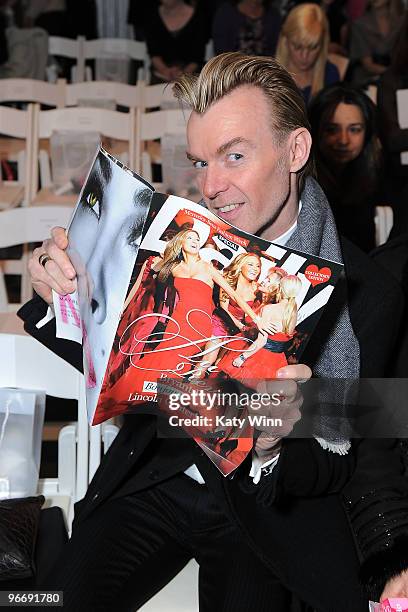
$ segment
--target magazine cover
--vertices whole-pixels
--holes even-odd
[[[80,327],[84,353],[84,371],[86,379],[86,397],[88,420],[92,420],[110,354],[134,267],[142,234],[142,228],[148,212],[153,189],[149,184],[100,147],[89,172],[68,228],[69,245],[68,254],[77,273],[77,293],[69,296],[57,296],[54,300],[56,316],[63,324],[63,337],[74,339],[76,329]]]
[[[277,369],[290,363],[297,363],[342,271],[342,265],[289,249],[248,234],[226,223],[200,205],[178,197],[153,193],[136,261],[108,362],[101,392],[92,421],[94,425],[120,413],[137,411],[139,404],[148,402],[173,416],[181,412],[186,417],[181,424],[208,454],[219,457],[217,465],[225,474],[235,468],[252,448],[252,429],[247,423],[231,420],[227,429],[205,419],[207,398],[195,406],[171,406],[175,394],[204,388],[215,394],[222,384],[236,383],[255,389],[254,381],[273,379]],[[220,445],[232,439],[235,443],[229,446],[228,458]],[[229,411],[229,406],[212,405],[213,411]]]

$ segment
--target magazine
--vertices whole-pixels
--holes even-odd
[[[298,361],[342,270],[341,265],[295,251],[247,234],[225,222],[200,205],[178,197],[153,193],[134,270],[92,422],[99,423],[114,415],[137,411],[141,404],[151,404],[167,415],[171,424],[181,426],[205,451],[224,474],[228,474],[242,462],[253,446],[254,426],[246,417],[248,412],[239,400],[248,396],[248,389],[256,391],[258,382],[274,378],[278,368]],[[187,396],[189,401],[182,404],[180,399]]]
[[[223,474],[228,474],[244,460],[254,445],[254,423],[242,398],[255,397],[261,383],[275,378],[276,370],[288,364],[299,363],[303,351],[342,272],[343,265],[272,243],[231,226],[201,205],[179,197],[155,192],[144,180],[117,163],[101,149],[85,184],[69,230],[70,256],[78,273],[78,298],[84,349],[84,368],[87,386],[87,408],[89,421],[93,426],[117,415],[145,410],[166,416],[170,427],[181,429],[198,443]]]
[[[97,151],[68,227],[69,247],[67,251],[77,273],[77,292],[62,297],[54,293],[54,305],[57,327],[57,336],[82,342],[84,349],[84,371],[86,382],[86,398],[88,421],[92,420],[127,291],[137,256],[143,226],[154,188],[101,147]]]

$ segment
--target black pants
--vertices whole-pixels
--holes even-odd
[[[98,611],[120,612],[136,610],[164,586],[194,557],[199,564],[200,612],[271,612],[288,612],[291,607],[291,594],[282,587],[244,544],[240,535],[221,511],[216,501],[205,485],[200,485],[183,473],[146,491],[110,500],[77,525],[58,562],[42,587],[64,592],[64,610],[94,612]]]
[[[200,612],[311,612],[300,600],[314,602],[319,612],[363,612],[368,606],[358,585],[356,555],[351,536],[344,527],[345,518],[335,499],[313,500],[301,504],[303,519],[292,524],[291,512],[279,512],[270,508],[266,516],[254,517],[254,530],[262,533],[273,558],[273,550],[286,576],[287,589],[246,545],[241,534],[221,510],[217,501],[207,486],[199,484],[184,474],[180,474],[145,491],[109,500],[76,526],[52,573],[40,588],[64,591],[64,610],[75,612],[128,612],[136,610],[164,586],[194,557],[199,565],[199,590]],[[321,503],[328,513],[327,522],[322,515],[321,528],[316,533],[309,528],[311,515],[321,512]]]

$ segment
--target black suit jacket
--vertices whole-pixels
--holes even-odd
[[[157,436],[157,417],[144,414],[126,416],[124,423],[115,440],[101,462],[84,499],[77,503],[75,522],[82,521],[107,499],[144,489],[185,469],[195,462],[206,482],[255,550],[272,565],[279,576],[279,568],[274,567],[273,554],[269,555],[260,526],[276,508],[289,508],[292,524],[302,525],[302,509],[298,503],[300,499],[326,499],[334,495],[340,495],[355,538],[358,553],[362,563],[361,578],[376,595],[386,580],[408,566],[407,544],[408,518],[408,483],[404,477],[398,444],[395,439],[355,441],[351,452],[343,456],[323,450],[315,440],[289,438],[283,441],[278,464],[270,476],[264,476],[256,486],[249,479],[250,456],[231,477],[223,478],[196,444],[186,439],[162,439]],[[360,346],[361,360],[361,377],[383,377],[389,369],[402,325],[403,294],[397,283],[383,274],[374,262],[354,245],[343,239],[342,244],[347,283],[348,302],[351,321]],[[82,370],[82,352],[78,344],[55,338],[55,321],[50,322],[39,330],[34,325],[45,315],[46,305],[38,296],[18,311],[27,331],[77,368]],[[321,348],[321,340],[333,324],[337,307],[335,291],[329,307],[325,310],[318,326],[319,332],[313,335],[302,358],[312,368]],[[326,511],[322,505],[322,514],[316,513],[316,527]],[[384,558],[389,566],[385,573]]]

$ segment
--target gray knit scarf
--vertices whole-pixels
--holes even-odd
[[[313,178],[308,177],[303,191],[301,195],[302,209],[299,215],[296,229],[285,246],[327,259],[342,263],[342,256],[336,227],[331,209],[321,188]],[[360,348],[351,324],[346,296],[341,302],[345,305],[339,310],[337,318],[328,337],[324,341],[323,347],[315,364],[313,374],[319,377],[346,379],[351,383],[341,384],[335,391],[331,390],[329,401],[333,402],[333,393],[337,395],[335,404],[342,406],[349,402],[352,391],[353,379],[359,378],[360,366]],[[343,420],[340,415],[334,416],[329,420],[320,419],[315,436],[323,448],[342,454],[346,453],[350,447],[347,434],[348,427],[343,428]],[[322,387],[320,401],[325,402],[324,391]],[[336,290],[346,291],[344,283]]]
[[[342,263],[342,256],[336,227],[331,209],[321,188],[313,178],[308,177],[303,191],[301,195],[302,208],[299,215],[296,230],[284,246],[327,259]],[[325,343],[315,366],[314,373],[318,376],[336,378],[358,378],[360,369],[360,351],[358,342],[352,327],[346,300],[344,300],[344,306],[339,312],[335,325]]]

